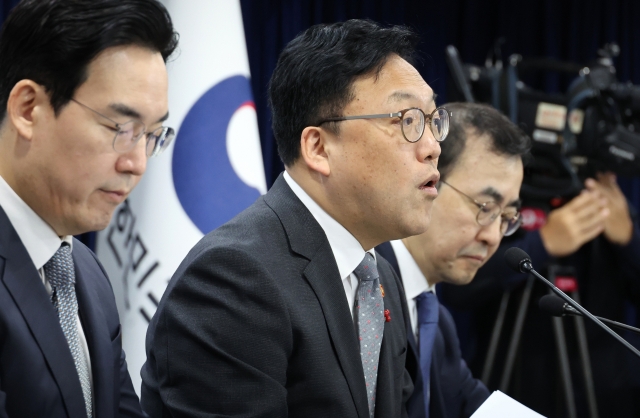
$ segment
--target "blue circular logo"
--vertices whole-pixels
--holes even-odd
[[[225,79],[203,94],[189,111],[184,119],[176,137],[172,163],[174,185],[179,201],[190,218],[204,235],[225,223],[254,202],[261,195],[258,190],[242,181],[232,166],[227,151],[227,133],[230,121],[238,109],[248,105],[255,108],[249,82],[246,77],[239,75]]]

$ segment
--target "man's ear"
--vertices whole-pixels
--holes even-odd
[[[309,169],[325,176],[329,176],[330,172],[330,167],[327,153],[325,148],[327,144],[327,138],[328,132],[319,127],[309,126],[304,129],[301,135],[300,143],[301,147],[301,157]]]
[[[39,105],[48,105],[49,99],[44,87],[31,80],[24,80],[18,81],[10,93],[7,104],[7,119],[9,119],[22,139],[30,140],[33,135],[33,128],[37,110]]]

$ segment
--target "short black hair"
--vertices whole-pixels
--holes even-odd
[[[293,164],[300,156],[300,135],[306,126],[316,126],[322,119],[341,116],[342,109],[353,99],[352,85],[356,78],[373,74],[377,76],[391,55],[395,54],[411,63],[419,37],[405,26],[383,27],[369,20],[350,20],[345,22],[315,25],[301,33],[287,45],[280,55],[269,85],[269,103],[272,113],[272,126],[280,158],[286,166]]]
[[[440,144],[441,152],[438,162],[438,169],[443,180],[454,169],[459,157],[465,149],[467,138],[470,134],[476,137],[485,136],[489,138],[489,150],[500,155],[521,157],[525,164],[530,158],[530,150],[532,146],[532,141],[523,131],[498,110],[486,104],[468,103],[456,103],[447,103],[444,107],[452,113],[448,134],[446,139]]]
[[[4,23],[0,37],[0,121],[4,119],[8,98],[15,84],[24,79],[29,79],[45,87],[56,115],[73,96],[76,90],[88,78],[87,69],[89,64],[99,53],[110,47],[130,45],[138,45],[160,53],[165,62],[177,46],[178,37],[166,8],[156,0],[22,0],[12,11]]]

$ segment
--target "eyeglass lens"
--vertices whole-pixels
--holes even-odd
[[[495,202],[490,201],[485,203],[481,206],[477,216],[477,221],[481,226],[486,226],[494,222],[496,218],[500,216],[502,211],[501,207]],[[500,224],[501,233],[507,236],[512,234],[520,226],[520,217],[518,212],[515,210],[513,211],[508,211],[500,218],[501,226]]]
[[[136,144],[140,137],[144,134],[145,126],[141,121],[131,121],[120,125],[113,144],[115,150],[122,153],[130,151]],[[172,128],[165,127],[161,127],[152,132],[147,133],[146,150],[146,155],[149,157],[160,154],[170,143],[173,139],[175,135]]]
[[[449,116],[448,112],[444,109],[437,109],[432,115],[430,122],[430,128],[435,137],[437,141],[441,141],[445,139],[449,129]]]
[[[418,141],[421,137],[424,131],[425,126],[424,115],[419,109],[408,109],[404,114],[402,118],[402,125],[403,133],[408,141],[413,142]]]
[[[410,142],[416,142],[422,137],[425,127],[425,114],[419,109],[409,109],[402,115],[402,127],[405,138]],[[436,141],[440,142],[444,140],[448,132],[449,124],[449,114],[445,109],[437,108],[429,117],[429,127]]]

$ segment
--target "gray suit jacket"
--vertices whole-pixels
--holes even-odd
[[[173,416],[314,417],[369,418],[358,339],[333,253],[321,227],[280,176],[270,191],[233,220],[205,236],[191,251],[171,280],[147,332],[147,361],[143,368],[142,406],[151,417]],[[384,307],[390,310],[392,321],[386,322],[381,352],[377,386],[376,417],[387,418],[406,416],[404,404],[413,388],[405,367],[407,341],[400,280],[381,256],[378,265],[381,282],[385,289]]]

